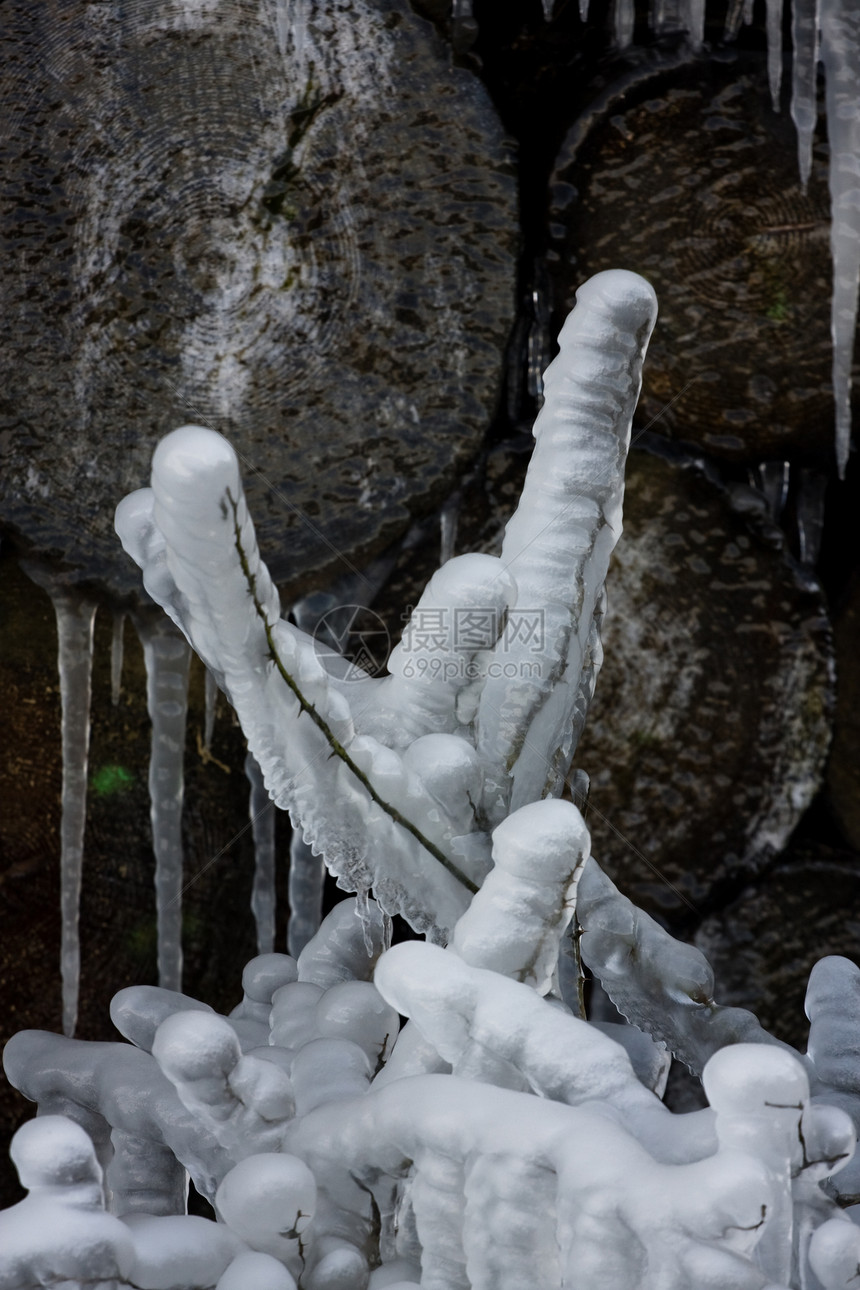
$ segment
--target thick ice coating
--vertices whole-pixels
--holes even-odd
[[[488,654],[487,673],[477,712],[477,747],[485,767],[483,807],[492,824],[498,824],[510,810],[559,791],[581,731],[599,663],[592,630],[612,549],[620,535],[624,472],[632,418],[641,385],[642,364],[658,308],[651,286],[636,274],[615,270],[595,275],[577,291],[577,303],[559,335],[560,352],[544,376],[545,401],[534,427],[535,446],[519,507],[506,528],[501,560],[517,582],[517,597],[503,637]]]

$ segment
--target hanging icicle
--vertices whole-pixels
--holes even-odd
[[[459,514],[462,498],[459,489],[449,498],[443,506],[440,513],[440,567],[449,561],[455,554]]]
[[[684,11],[684,24],[688,32],[691,46],[695,50],[701,50],[704,38],[705,12],[705,0],[685,0]]]
[[[287,932],[288,952],[296,959],[319,928],[322,920],[322,902],[325,871],[322,857],[314,854],[310,846],[305,843],[300,832],[295,830],[291,841],[288,895],[290,913]]]
[[[61,731],[63,764],[61,822],[61,958],[63,1029],[67,1036],[73,1036],[77,1020],[80,973],[79,913],[86,814],[87,770],[90,727],[91,680],[96,603],[74,588],[64,584],[60,576],[37,564],[22,561],[22,567],[29,577],[49,593],[56,616],[58,635],[58,662],[61,702]]]
[[[832,212],[831,239],[833,274],[831,325],[833,344],[833,383],[836,408],[836,452],[839,475],[844,478],[850,447],[852,367],[857,321],[857,299],[860,282],[860,88],[860,11],[855,0],[822,0],[820,16],[821,55],[825,70],[828,135],[831,155],[829,173]]]
[[[621,50],[628,48],[632,42],[634,26],[635,12],[633,0],[615,0],[614,9],[614,36],[617,47]]]
[[[786,461],[767,461],[761,463],[751,475],[751,484],[761,492],[767,501],[769,516],[775,524],[779,523],[787,499],[790,482],[790,463]]]
[[[452,6],[451,21],[452,42],[455,52],[464,53],[473,45],[478,33],[478,25],[473,15],[473,5],[472,0],[453,0]]]
[[[134,623],[143,648],[147,679],[147,705],[152,727],[149,785],[153,842],[156,865],[155,880],[157,909],[159,985],[164,988],[181,991],[182,969],[182,948],[181,944],[183,857],[181,822],[184,784],[183,773],[190,647],[160,611],[135,613]]]
[[[802,184],[805,190],[811,172],[813,136],[817,117],[817,91],[816,87],[819,39],[819,0],[793,0],[792,15],[793,66],[792,81],[791,116],[797,130],[798,144],[798,160]]]
[[[123,662],[125,613],[119,612],[114,614],[111,647],[111,700],[113,706],[117,706],[120,698]]]
[[[244,769],[250,785],[249,814],[251,820],[255,852],[255,867],[251,901],[251,907],[256,926],[257,954],[268,954],[274,952],[275,910],[276,905],[275,882],[275,808],[265,787],[261,770],[254,756],[249,752],[245,760]]]
[[[768,56],[768,77],[774,111],[779,111],[782,70],[782,34],[783,0],[767,0],[766,21]]]
[[[204,715],[204,733],[203,744],[206,752],[210,752],[215,723],[218,692],[217,680],[207,667],[204,676],[204,700],[205,704]]]
[[[824,513],[827,478],[821,471],[803,467],[799,471],[800,479],[796,500],[796,522],[799,541],[799,552],[801,563],[814,570],[819,558],[824,525]]]

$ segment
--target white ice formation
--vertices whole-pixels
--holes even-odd
[[[12,1153],[28,1198],[0,1214],[0,1290],[60,1284],[70,1290],[519,1290],[690,1290],[836,1290],[857,1281],[860,1227],[841,1206],[860,1200],[855,1144],[860,1118],[860,970],[840,958],[821,961],[809,982],[810,1046],[804,1057],[767,1036],[751,1014],[718,1006],[712,972],[699,952],[676,942],[618,892],[590,855],[590,839],[578,807],[559,797],[600,659],[596,628],[608,552],[619,531],[622,460],[654,306],[652,291],[632,275],[611,273],[587,283],[550,378],[522,513],[509,525],[506,556],[453,558],[432,578],[383,679],[350,679],[279,615],[277,596],[257,552],[232,453],[223,439],[195,426],[171,435],[156,452],[152,486],[122,504],[117,523],[146,580],[236,706],[267,785],[354,897],[339,904],[310,938],[318,897],[305,900],[298,957],[267,951],[246,965],[242,1000],[228,1018],[170,988],[133,986],[115,996],[110,1015],[126,1042],[91,1043],[29,1030],[12,1038],[3,1056],[7,1075],[41,1112],[14,1137]],[[634,1026],[594,1024],[560,996],[559,962],[572,944]],[[700,1072],[710,1108],[682,1116],[662,1104],[667,1048]],[[544,612],[533,658],[511,626],[518,610]],[[392,946],[390,912],[403,912],[430,937]],[[187,1176],[214,1207],[216,1222],[186,1214]]]
[[[588,281],[560,338],[561,353],[546,374],[546,400],[534,428],[536,447],[522,506],[509,526],[501,558],[475,554],[450,560],[432,577],[391,657],[388,677],[340,677],[312,639],[282,619],[276,590],[259,556],[233,450],[223,437],[201,427],[185,427],[162,440],[153,460],[152,487],[127,497],[117,510],[117,528],[124,545],[143,570],[144,585],[184,632],[236,709],[269,792],[348,891],[373,891],[386,912],[403,914],[415,929],[445,941],[489,868],[489,829],[519,805],[562,788],[600,661],[594,623],[611,550],[619,535],[623,471],[645,347],[657,312],[652,289],[633,274],[613,270]]]

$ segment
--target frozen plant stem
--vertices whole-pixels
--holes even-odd
[[[373,784],[351,757],[326,721],[302,692],[296,680],[287,670],[279,654],[270,623],[256,593],[256,578],[249,566],[242,544],[242,537],[238,517],[238,504],[228,488],[226,496],[232,511],[236,546],[240,564],[247,581],[248,589],[256,612],[263,623],[271,658],[279,674],[297,699],[301,712],[307,714],[322,733],[331,748],[332,754],[338,757],[364,786],[372,800],[397,824],[408,831],[422,847],[473,895],[479,888],[405,816],[378,794]]]

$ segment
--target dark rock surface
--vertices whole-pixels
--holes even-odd
[[[648,352],[640,414],[658,432],[694,443],[715,457],[752,463],[768,458],[830,458],[834,409],[831,385],[829,208],[826,135],[820,122],[808,191],[800,189],[795,131],[785,104],[780,114],[772,108],[763,58],[725,61],[692,60],[661,72],[658,58],[609,89],[570,130],[553,173],[549,268],[559,323],[571,306],[576,285],[599,270],[618,265],[641,273],[655,286],[660,314]]]
[[[146,4],[66,5],[59,26],[52,5],[15,0],[4,8],[2,232],[6,241],[0,319],[2,481],[0,521],[31,546],[120,595],[137,593],[138,572],[120,552],[112,527],[116,502],[147,481],[153,446],[166,431],[193,420],[225,432],[242,456],[262,546],[278,578],[296,586],[337,572],[405,531],[412,513],[440,498],[478,448],[498,399],[502,355],[513,316],[517,228],[512,156],[485,91],[471,72],[455,68],[434,29],[399,0],[353,0],[348,14],[328,0],[314,0],[286,31],[268,25],[265,7],[251,0],[196,12]]]
[[[843,955],[857,962],[860,954],[860,855],[807,840],[794,843],[775,868],[745,889],[729,906],[706,919],[694,938],[715,969],[717,1002],[752,1009],[767,1030],[805,1052],[808,1029],[804,1001],[809,973],[818,959],[827,955]]]
[[[653,912],[688,913],[781,850],[819,786],[830,740],[833,694],[832,646],[823,598],[769,542],[695,469],[679,471],[657,457],[634,453],[625,498],[624,533],[616,549],[608,581],[609,608],[604,629],[605,661],[576,762],[591,775],[590,825],[595,853],[627,895]]]

